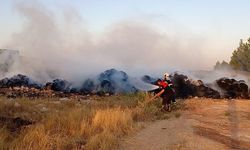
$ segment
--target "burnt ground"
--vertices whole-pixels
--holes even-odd
[[[21,128],[25,127],[34,123],[35,122],[33,122],[29,120],[25,120],[19,117],[14,118],[8,117],[6,117],[0,116],[0,127],[5,127],[11,132],[20,132]]]
[[[216,150],[239,149],[245,150],[250,149],[250,101],[244,100],[223,100],[201,99],[191,99],[186,101],[186,109],[179,112],[181,114],[179,118],[178,115],[173,115],[170,119],[158,121],[147,125],[142,130],[131,137],[127,137],[121,144],[121,149],[130,150],[166,150],[170,149],[191,150],[191,149],[204,150],[211,149]]]

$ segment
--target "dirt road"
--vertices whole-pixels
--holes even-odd
[[[170,149],[191,150],[216,150],[239,149],[246,150],[250,149],[250,100],[227,100],[195,99],[185,101],[187,108],[179,112],[182,116],[176,117],[173,115],[170,119],[158,121],[150,124],[133,136],[125,139],[121,149],[132,150],[166,150]]]

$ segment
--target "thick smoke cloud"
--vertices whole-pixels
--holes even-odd
[[[206,40],[187,31],[179,33],[177,29],[170,28],[162,31],[152,24],[144,21],[132,20],[122,21],[114,24],[107,28],[100,34],[96,34],[89,31],[86,23],[78,13],[72,9],[63,10],[62,17],[54,13],[36,1],[22,2],[16,2],[14,8],[24,20],[22,30],[12,35],[12,39],[6,44],[6,48],[19,50],[22,56],[21,62],[18,62],[12,69],[9,75],[20,73],[26,74],[39,81],[47,81],[56,78],[62,78],[74,82],[100,72],[106,69],[115,68],[126,71],[130,74],[139,75],[146,74],[161,75],[164,71],[183,70],[192,70],[206,68],[211,64],[211,60],[206,55],[205,51],[210,49],[206,45]],[[212,63],[216,61],[212,60]]]

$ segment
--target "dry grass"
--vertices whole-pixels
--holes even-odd
[[[7,143],[9,138],[10,138],[10,136],[6,128],[4,127],[3,126],[0,130],[0,149],[6,149],[8,146],[5,144]]]
[[[11,118],[18,117],[34,121],[35,123],[31,125],[23,127],[20,132],[12,132],[0,124],[0,149],[62,149],[87,149],[91,150],[100,149],[104,150],[111,149],[115,149],[119,146],[118,143],[120,137],[130,134],[138,128],[138,122],[145,121],[149,121],[157,119],[164,119],[165,114],[160,112],[159,111],[160,101],[156,101],[148,103],[144,103],[150,98],[147,94],[140,93],[136,95],[130,95],[114,96],[99,98],[101,97],[94,97],[93,100],[88,103],[84,102],[77,102],[73,100],[65,101],[60,101],[57,99],[33,100],[17,99],[19,100],[7,100],[3,98],[0,99],[0,116],[13,117]]]
[[[131,112],[130,110],[122,110],[119,108],[114,108],[116,109],[111,109],[101,110],[97,111],[92,121],[92,127],[98,130],[106,130],[112,132],[116,132],[120,134],[123,133],[128,133],[132,128],[132,121],[133,123]]]

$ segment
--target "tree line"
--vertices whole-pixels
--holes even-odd
[[[238,48],[234,50],[232,54],[231,59],[229,62],[223,61],[221,63],[218,61],[217,61],[215,66],[214,67],[215,70],[228,69],[232,69],[237,70],[250,72],[250,38],[245,42],[241,39]]]

